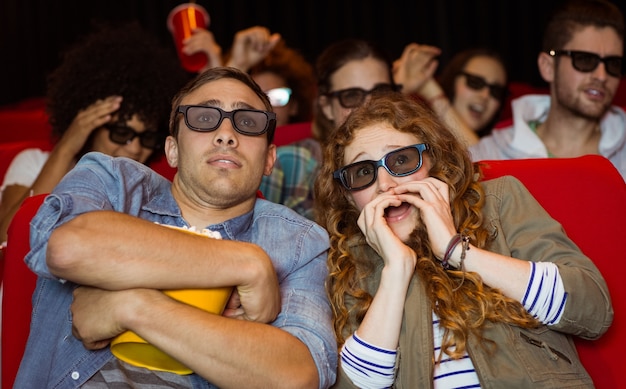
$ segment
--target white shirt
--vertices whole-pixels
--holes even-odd
[[[41,171],[51,152],[34,148],[30,148],[22,151],[15,156],[6,172],[0,191],[3,191],[6,186],[13,185],[19,185],[27,187],[31,186]]]
[[[494,129],[490,135],[482,138],[478,143],[469,147],[473,161],[488,160],[500,160],[538,158],[549,158],[548,151],[544,144],[534,131],[529,126],[528,122],[545,122],[550,106],[550,95],[526,95],[512,101],[513,122],[511,126],[500,129]],[[612,106],[603,117],[600,124],[601,136],[599,144],[599,153],[611,161],[626,181],[626,112],[620,107]]]

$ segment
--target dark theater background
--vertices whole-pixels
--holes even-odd
[[[392,58],[397,58],[406,44],[416,42],[439,46],[443,51],[441,60],[444,64],[455,52],[471,46],[482,45],[497,49],[507,61],[511,80],[538,86],[544,86],[537,72],[536,58],[545,21],[551,9],[558,2],[541,0],[417,0],[409,1],[335,0],[303,0],[287,1],[265,0],[238,0],[218,1],[196,0],[209,11],[211,19],[210,27],[224,51],[229,49],[235,31],[255,25],[263,25],[282,34],[288,45],[298,48],[312,62],[326,45],[341,38],[358,37],[372,40],[385,47]],[[0,0],[0,74],[2,78],[0,89],[0,106],[44,95],[46,74],[58,65],[59,52],[89,30],[91,20],[108,21],[136,20],[171,47],[174,56],[174,47],[165,22],[168,12],[183,1],[153,0],[60,1],[30,0]],[[613,1],[626,13],[626,1]]]

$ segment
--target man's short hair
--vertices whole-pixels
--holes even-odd
[[[603,0],[570,0],[554,10],[546,26],[543,37],[542,50],[545,51],[563,49],[566,44],[571,41],[575,32],[580,29],[590,26],[601,28],[605,27],[609,27],[614,29],[623,43],[624,39],[624,17],[620,9],[614,4],[609,1]]]

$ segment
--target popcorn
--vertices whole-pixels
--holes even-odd
[[[211,238],[218,239],[222,239],[221,235],[219,231],[214,231],[205,228],[199,231],[195,226],[187,227],[188,226],[183,226],[181,227],[163,224],[157,223],[159,222],[153,222],[156,224],[175,229],[182,230],[187,232],[206,236]]]

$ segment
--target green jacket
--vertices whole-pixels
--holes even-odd
[[[591,388],[594,384],[579,360],[571,335],[579,336],[588,339],[598,339],[609,327],[613,318],[613,311],[607,285],[596,267],[565,234],[560,224],[550,217],[519,181],[511,176],[483,182],[486,198],[484,210],[485,221],[496,236],[487,249],[494,252],[535,261],[549,261],[557,264],[568,298],[559,324],[532,329],[525,329],[500,323],[487,325],[483,335],[498,344],[491,354],[479,344],[475,337],[469,337],[468,351],[483,388]],[[433,388],[433,337],[432,310],[424,288],[415,276],[407,293],[398,350],[396,388]],[[377,263],[376,270],[363,286],[373,295],[377,290],[383,263],[381,258],[367,245],[357,247],[361,254]],[[335,388],[355,388],[340,367]],[[539,345],[544,342],[559,353],[551,353]]]

